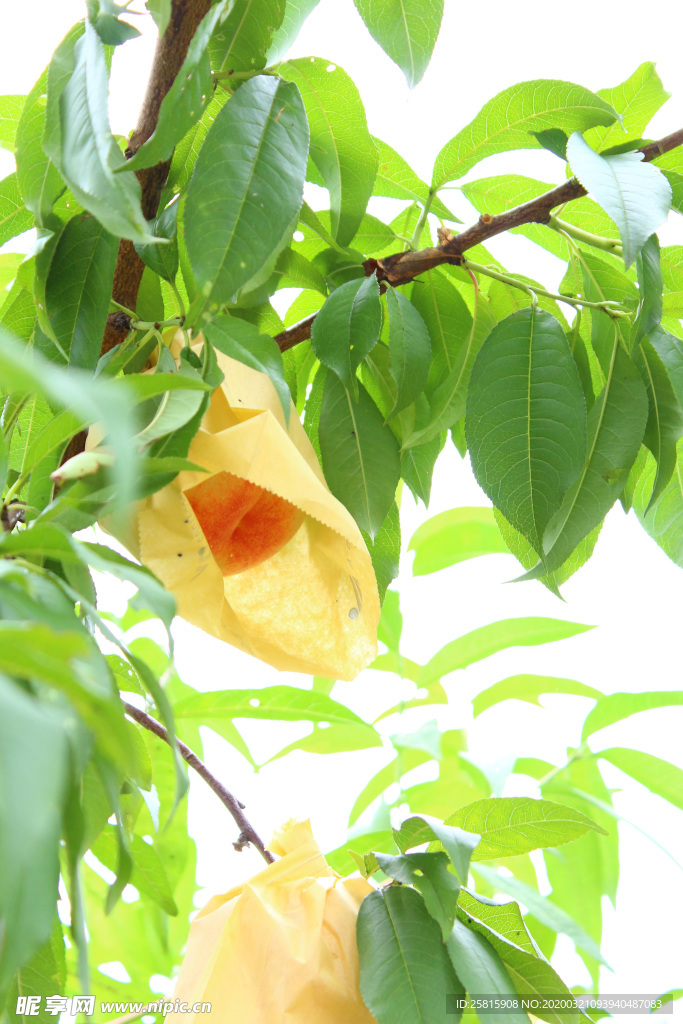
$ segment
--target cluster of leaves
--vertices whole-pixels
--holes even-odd
[[[148,702],[174,739],[174,706],[183,737],[199,752],[198,720],[211,726],[252,760],[232,718],[300,719],[331,726],[290,747],[326,752],[382,743],[376,728],[330,697],[331,683],[196,695],[174,676],[167,651],[131,635],[145,606],[169,626],[174,602],[143,567],[73,534],[110,515],[123,522],[131,501],[161,488],[186,466],[189,447],[219,378],[214,349],[269,373],[287,409],[291,396],[321,459],[328,483],[366,533],[382,592],[396,573],[400,536],[395,495],[400,479],[426,504],[436,459],[450,435],[461,450],[469,443],[475,472],[498,508],[506,541],[533,573],[554,588],[587,553],[612,502],[634,503],[648,530],[675,560],[683,562],[680,473],[683,261],[680,246],[660,252],[653,232],[669,204],[681,207],[681,149],[643,166],[631,153],[603,154],[617,142],[635,148],[665,94],[651,65],[643,65],[623,86],[597,94],[560,81],[524,83],[496,96],[440,153],[428,186],[393,149],[369,134],[359,91],[344,70],[318,58],[281,61],[315,0],[219,0],[203,18],[150,137],[129,161],[106,116],[111,52],[136,34],[113,0],[90,0],[87,18],[68,33],[28,96],[0,96],[0,143],[15,154],[17,170],[0,181],[0,246],[34,229],[33,250],[0,255],[0,351],[2,532],[0,543],[0,886],[0,994],[12,1019],[15,994],[89,991],[88,966],[124,961],[133,984],[97,974],[95,991],[103,998],[145,993],[152,973],[171,972],[182,947],[194,886],[194,854],[180,800],[187,783],[177,756],[125,719],[121,693]],[[564,292],[594,305],[569,324],[533,281],[510,278],[481,246],[470,252],[499,276],[445,266],[383,296],[362,262],[432,243],[430,216],[456,223],[437,192],[493,153],[545,145],[559,151],[599,201],[579,199],[554,226],[522,228],[538,243],[568,261]],[[405,675],[428,692],[416,704],[444,701],[443,675],[507,645],[557,639],[573,627],[511,620],[455,641],[422,667],[399,655],[398,607],[392,595],[385,606],[383,637],[395,636],[375,666]],[[425,71],[440,26],[442,0],[382,4],[356,0],[369,31],[415,85]],[[403,766],[438,757],[444,818],[459,805],[492,796],[486,777],[465,759],[459,737],[431,738],[394,743]],[[101,355],[120,238],[131,241],[146,266],[127,338]],[[592,756],[582,749],[572,762],[566,803],[601,820],[612,805]],[[496,213],[547,188],[541,183],[508,177],[465,184],[464,192],[483,212]],[[135,610],[117,624],[98,612],[91,570],[110,572],[138,588]],[[157,217],[143,217],[138,172],[171,160]],[[596,860],[579,865],[569,857],[555,862],[554,901],[566,915],[572,877],[593,878]],[[311,340],[282,353],[273,337],[316,312]],[[389,225],[366,211],[374,195],[405,202],[404,210]],[[71,437],[98,423],[95,449],[62,463]],[[590,891],[578,929],[599,942],[599,897]],[[359,797],[356,817],[396,779],[392,764]],[[306,181],[327,188],[330,209],[315,212],[301,199]],[[282,321],[270,300],[283,286],[301,289]],[[639,778],[657,774],[649,761],[626,754],[619,765]],[[60,876],[72,942],[66,958],[56,896]],[[159,327],[185,331],[183,352],[174,360]],[[169,25],[170,0],[147,0],[160,32]],[[359,840],[362,853],[392,838],[385,823]],[[610,875],[594,883],[613,896],[615,847]],[[200,355],[190,347],[190,330],[205,336]],[[376,902],[415,900],[394,889]],[[409,859],[393,866],[399,880],[413,870]],[[423,792],[421,810],[432,813],[436,795]],[[119,900],[129,883],[139,899]],[[592,830],[571,848],[600,838]]]

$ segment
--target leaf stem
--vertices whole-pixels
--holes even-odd
[[[581,229],[551,214],[547,226],[554,230],[567,235],[578,241],[599,249],[612,253],[618,256],[622,256],[622,245],[621,240],[607,238]]]
[[[461,265],[466,269],[479,273],[526,292],[532,296],[532,303],[536,296],[541,295],[550,299],[570,305],[575,308],[586,307],[600,310],[613,317],[627,316],[628,312],[622,308],[616,300],[605,300],[601,302],[592,302],[584,299],[558,293],[553,293],[539,287],[533,288],[518,279],[485,266],[463,259]]]
[[[231,815],[240,829],[238,840],[233,845],[236,850],[240,851],[249,844],[253,845],[268,864],[274,862],[275,858],[266,848],[262,840],[244,814],[244,806],[209,770],[196,754],[186,745],[176,737],[175,742],[179,752],[188,765],[199,774],[219,798]],[[126,714],[139,724],[170,745],[167,730],[158,721],[134,706],[124,701],[123,703]]]
[[[131,327],[136,330],[141,331],[158,331],[167,327],[182,327],[184,322],[184,316],[176,316],[166,320],[151,322],[153,321],[141,321],[135,320],[131,321]]]
[[[414,231],[412,238],[409,244],[410,248],[415,251],[419,248],[421,236],[434,198],[435,193],[430,189]]]

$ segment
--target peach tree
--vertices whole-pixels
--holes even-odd
[[[403,655],[399,595],[388,587],[399,571],[401,484],[427,506],[436,462],[446,444],[468,457],[493,510],[455,510],[424,525],[415,537],[416,571],[431,572],[467,557],[510,549],[528,578],[554,591],[591,556],[607,512],[619,501],[677,564],[683,565],[683,246],[660,247],[656,233],[671,209],[683,211],[683,130],[652,140],[647,125],[668,96],[651,63],[643,63],[624,83],[595,92],[563,80],[522,81],[495,96],[440,149],[429,184],[388,144],[370,134],[358,89],[344,70],[319,57],[287,59],[287,51],[318,0],[147,0],[145,5],[88,0],[83,19],[67,33],[28,96],[0,96],[0,144],[15,155],[16,170],[0,181],[0,486],[0,1010],[8,1021],[24,1018],[17,999],[93,991],[102,999],[150,999],[152,974],[173,975],[182,955],[195,887],[195,847],[187,832],[186,762],[208,780],[238,824],[236,844],[272,858],[238,801],[202,765],[199,724],[212,728],[257,766],[233,719],[312,722],[312,735],[281,750],[325,754],[385,744],[392,756],[354,801],[350,840],[328,856],[334,868],[383,880],[361,907],[358,928],[361,993],[378,1022],[456,1020],[466,993],[561,998],[571,1009],[534,1011],[549,1023],[577,1017],[572,995],[549,962],[558,933],[571,937],[598,985],[603,897],[615,898],[620,862],[615,810],[589,739],[600,728],[641,711],[683,702],[675,692],[606,695],[578,681],[525,675],[500,681],[475,697],[476,715],[501,701],[561,692],[593,698],[580,745],[561,766],[521,755],[512,771],[538,782],[538,797],[500,797],[500,788],[467,755],[466,737],[457,730],[419,729],[390,737],[331,695],[335,680],[198,694],[177,678],[172,659],[173,596],[145,566],[80,532],[104,519],[124,529],[132,504],[158,492],[190,467],[189,449],[222,378],[216,352],[267,374],[284,406],[300,416],[329,488],[355,519],[371,555],[383,608],[378,635],[384,649],[372,666],[415,684],[414,708],[447,703],[442,678],[507,647],[561,641],[586,627],[553,619],[508,619],[455,639],[423,666]],[[415,87],[427,68],[441,26],[443,0],[354,0],[369,32]],[[154,19],[160,37],[138,123],[127,139],[112,135],[107,115],[111,54],[137,35],[136,16]],[[558,292],[503,267],[485,245],[502,232],[517,232],[567,264]],[[616,747],[599,755],[681,808],[681,770],[642,751]],[[494,153],[546,149],[556,156],[559,185],[511,174],[475,179],[468,172]],[[137,589],[123,619],[99,610],[91,571],[109,573]],[[450,211],[447,188],[469,175],[461,189],[480,215],[466,226]],[[541,899],[530,852],[544,849],[552,899]],[[433,760],[437,780],[412,787],[403,776]],[[374,196],[403,204],[390,224],[375,215]],[[167,647],[138,634],[150,620],[164,625]],[[123,984],[96,968],[122,961],[132,981]],[[327,209],[312,209],[306,182],[327,190]],[[31,230],[31,252],[12,252],[8,242]],[[283,316],[275,299],[282,288],[298,290]],[[392,830],[391,804],[412,812]],[[373,806],[376,817],[359,831],[357,820]],[[96,424],[99,442],[86,448],[86,431]],[[120,900],[129,882],[138,898]]]

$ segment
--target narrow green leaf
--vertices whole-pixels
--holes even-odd
[[[509,700],[519,700],[540,706],[539,697],[545,694],[554,694],[558,693],[599,699],[604,695],[595,688],[571,679],[522,674],[508,677],[480,692],[472,701],[474,717],[497,704]]]
[[[208,106],[213,96],[213,86],[208,48],[211,35],[232,6],[232,0],[221,0],[208,11],[201,21],[192,38],[184,61],[169,90],[162,100],[154,132],[128,161],[120,166],[119,171],[132,171],[153,166],[168,159],[172,154],[175,146],[201,117]]]
[[[540,895],[536,890],[513,876],[504,875],[492,867],[484,864],[476,864],[471,868],[475,876],[487,882],[496,891],[512,896],[526,907],[527,911],[543,924],[554,931],[568,936],[576,946],[607,966],[597,943],[563,910],[554,904],[549,897]],[[501,925],[501,917],[512,908],[518,908],[518,904],[504,904],[499,908],[477,907],[478,912],[473,915],[494,927],[496,931],[505,934],[505,930]],[[508,938],[520,945],[519,939],[508,934]]]
[[[648,507],[658,499],[668,485],[675,470],[677,462],[677,443],[683,435],[683,412],[677,400],[664,364],[656,351],[647,338],[643,338],[635,354],[635,360],[646,388],[649,407],[649,414],[643,438],[643,442],[655,457],[657,464],[657,471]]]
[[[81,215],[70,220],[61,233],[51,261],[45,287],[46,311],[50,327],[69,364],[87,369],[94,369],[99,359],[101,342],[108,312],[119,241],[105,230],[99,222],[89,215]]]
[[[553,317],[532,307],[512,314],[494,328],[482,346],[472,371],[468,399],[466,428],[473,469],[478,482],[507,519],[540,553],[546,526],[560,507],[564,495],[580,474],[584,458],[586,437],[585,401],[579,377],[564,331]]]
[[[424,685],[449,673],[467,666],[512,646],[533,646],[565,639],[595,628],[584,624],[549,618],[528,617],[502,620],[479,628],[452,641],[433,656],[424,668],[420,680],[420,685]]]
[[[533,575],[556,570],[564,563],[581,540],[600,523],[623,489],[631,466],[639,451],[647,416],[647,398],[644,387],[632,362],[619,343],[615,333],[604,389],[593,404],[588,417],[588,444],[585,462],[578,480],[566,495],[561,508],[547,527],[543,542],[545,551],[544,563]]]
[[[411,89],[420,82],[429,64],[441,24],[443,13],[443,0],[390,0],[384,3],[373,0],[355,0],[355,5],[371,35],[393,61],[401,68]]]
[[[400,472],[400,463],[398,445],[390,429],[385,425],[381,414],[363,386],[359,385],[359,400],[355,401],[336,374],[327,372],[318,433],[325,477],[332,492],[349,510],[360,527],[375,540],[393,503]]]
[[[656,473],[656,463],[649,454],[641,475],[636,484],[633,496],[633,506],[640,521],[647,532],[670,558],[678,565],[683,567],[683,440],[677,445],[677,462],[671,481],[656,503],[648,509],[649,502]]]
[[[420,525],[409,540],[408,549],[415,552],[412,570],[414,576],[429,574],[471,558],[488,554],[508,553],[508,549],[502,538],[491,509],[486,507],[454,508],[438,514]]]
[[[412,493],[416,500],[421,500],[427,508],[430,500],[433,476],[436,462],[445,445],[447,437],[446,431],[442,431],[434,437],[426,442],[401,449],[401,477]]]
[[[270,257],[278,253],[288,239],[290,227],[300,208],[308,145],[308,129],[301,99],[295,87],[269,75],[248,80],[217,116],[203,143],[188,187],[184,218],[187,251],[205,310],[208,303],[225,304],[265,266]]]
[[[357,926],[357,938],[360,961],[360,988],[364,1002],[379,1024],[442,1024],[448,996],[465,994],[442,942],[439,926],[429,913],[421,896],[413,889],[403,886],[377,891],[366,897],[360,907]]]
[[[373,276],[342,284],[332,292],[313,323],[311,334],[312,347],[321,363],[334,371],[344,385],[357,399],[356,369],[373,348],[379,338],[382,316],[377,279]]]
[[[529,1017],[521,1010],[513,1010],[512,998],[516,996],[516,991],[500,957],[484,936],[466,926],[462,921],[456,920],[450,935],[446,940],[446,946],[453,965],[468,993],[478,996],[498,997],[505,1009],[500,1011],[493,1009],[486,1013],[488,1024],[525,1024]]]
[[[609,762],[658,795],[683,811],[683,770],[667,761],[642,751],[625,748],[610,748],[599,752],[598,757]]]
[[[175,714],[178,719],[191,718],[247,718],[292,721],[326,722],[330,724],[368,726],[354,712],[322,693],[285,686],[273,686],[260,689],[226,690],[203,692],[180,701],[175,708]]]
[[[640,304],[636,323],[634,329],[634,344],[638,343],[642,337],[650,332],[660,322],[662,315],[662,298],[663,282],[660,261],[660,249],[657,235],[650,235],[636,259]]]
[[[387,588],[398,575],[401,549],[401,539],[400,520],[398,507],[394,501],[374,541],[366,534],[362,535],[371,558],[377,584],[380,602],[383,602]]]
[[[558,568],[545,572],[544,566],[538,562],[538,554],[524,536],[512,527],[497,509],[494,509],[494,517],[508,549],[526,570],[534,570],[530,578],[537,579],[555,595],[560,596],[559,587],[565,582],[587,562],[593,553],[603,526],[602,521],[578,544],[567,558]]]
[[[377,168],[377,151],[368,130],[364,108],[356,86],[342,69],[321,58],[301,58],[282,64],[278,69],[284,78],[296,84],[303,98],[311,132],[310,156],[321,175],[330,195],[332,232],[340,246],[348,245],[358,230],[371,195]]]
[[[452,823],[441,822],[434,818],[424,815],[418,815],[404,820],[399,830],[394,830],[394,840],[402,854],[413,847],[429,842],[445,850],[455,871],[455,875],[460,885],[466,885],[469,872],[470,862],[474,857],[474,853],[480,841],[480,836],[472,830],[463,830]]]
[[[42,149],[42,139],[46,121],[46,99],[49,70],[55,78],[51,65],[40,77],[33,87],[26,100],[16,133],[16,158],[18,183],[26,206],[33,214],[38,224],[44,227],[56,200],[63,188],[63,183],[57,169]],[[67,48],[72,53],[76,39],[84,32],[82,23],[78,28],[73,28],[57,49],[53,58],[53,64],[58,65],[60,52]]]
[[[648,336],[650,343],[666,370],[670,383],[679,405],[683,404],[683,340],[664,329],[660,324],[651,329]]]
[[[617,224],[622,241],[624,262],[628,270],[647,240],[666,219],[672,200],[671,187],[660,170],[650,163],[643,162],[642,153],[630,152],[603,157],[590,148],[578,131],[570,136],[567,148],[567,157],[574,174]]]
[[[259,332],[258,328],[233,316],[220,315],[205,326],[204,333],[217,350],[232,358],[266,374],[271,381],[279,397],[285,417],[285,422],[289,420],[291,401],[290,391],[285,378],[282,357],[277,345],[273,339]]]
[[[34,1018],[34,1024],[47,1024],[56,1017],[51,1011],[47,999],[65,992],[67,974],[64,937],[61,922],[56,918],[53,930],[49,940],[41,946],[31,959],[17,974],[14,985],[10,989],[6,1004],[9,1024],[26,1024],[27,1017],[23,1014],[14,1014],[19,994],[26,997],[39,996],[41,1010]],[[27,1008],[31,1005],[29,1001]]]
[[[585,88],[567,82],[552,80],[540,80],[516,84],[500,93],[486,104],[471,122],[443,147],[436,159],[432,186],[438,189],[450,181],[459,179],[479,161],[490,155],[515,149],[541,148],[532,132],[553,128],[570,132],[583,131],[597,125],[611,125],[616,119],[616,113],[609,104]]]
[[[315,754],[326,754],[352,751],[382,746],[382,739],[373,727],[368,725],[344,724],[346,725],[334,725],[327,728],[314,728],[312,732],[306,736],[289,744],[272,756],[264,763],[268,764],[285,756],[294,751],[302,751]]]
[[[683,691],[672,690],[655,692],[637,693],[615,693],[602,698],[587,716],[584,722],[582,732],[582,742],[596,732],[632,715],[644,711],[664,707],[678,706],[683,705]]]
[[[154,240],[142,213],[140,184],[134,175],[116,175],[116,170],[125,164],[125,158],[110,131],[108,116],[108,74],[104,47],[94,28],[86,21],[85,35],[76,42],[73,52],[73,70],[59,96],[49,96],[49,103],[59,104],[59,130],[46,135],[43,143],[45,151],[58,168],[79,203],[101,222],[102,226],[113,235],[144,243]]]
[[[558,846],[578,838],[591,829],[605,833],[604,829],[585,815],[569,807],[546,800],[538,800],[527,797],[511,797],[477,801],[457,811],[446,820],[445,824],[458,826],[466,831],[479,834],[482,840],[472,854],[473,860],[487,860],[526,853],[539,848]]]
[[[429,333],[419,313],[408,299],[390,287],[387,293],[387,304],[389,315],[389,338],[390,370],[397,387],[396,405],[389,416],[393,416],[414,401],[423,390],[427,380],[431,356],[431,343]]]
[[[172,0],[145,0],[145,5],[148,11],[151,15],[156,25],[159,38],[163,37],[170,21],[172,9]]]

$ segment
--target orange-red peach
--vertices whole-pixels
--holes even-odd
[[[295,534],[303,523],[304,513],[291,503],[267,490],[223,470],[184,492],[194,512],[215,560],[224,576],[237,574],[266,560],[280,550]]]

